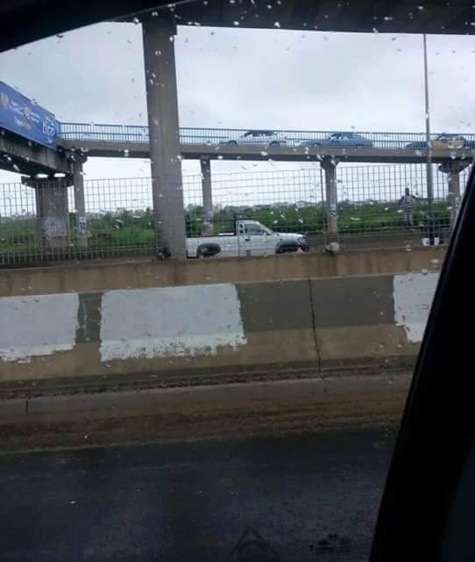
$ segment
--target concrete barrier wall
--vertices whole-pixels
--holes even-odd
[[[224,283],[183,286],[42,295],[8,296],[0,298],[0,379],[4,381],[61,377],[98,376],[141,373],[221,372],[225,369],[239,373],[249,369],[266,370],[285,370],[310,367],[319,372],[342,367],[376,365],[391,368],[413,361],[418,350],[437,280],[437,272],[425,272],[412,274],[360,276],[325,279],[302,279],[248,283]]]
[[[11,270],[0,270],[0,296],[22,296],[32,294],[42,295],[75,292],[80,293],[116,290],[224,283],[251,283],[276,280],[315,279],[339,277],[404,273],[425,270],[438,270],[445,255],[446,247],[413,247],[344,252],[335,257],[323,253],[293,254],[278,256],[220,259],[189,260],[184,262],[124,261],[108,263],[103,261],[38,268]]]

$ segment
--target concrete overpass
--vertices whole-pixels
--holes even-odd
[[[449,2],[439,0],[423,1],[405,0],[401,1],[375,0],[294,0],[266,1],[238,0],[232,3],[227,0],[210,0],[206,2],[179,2],[173,10],[178,23],[185,24],[196,22],[206,26],[235,27],[237,22],[240,27],[276,29],[336,31],[345,32],[371,32],[375,31],[387,33],[442,33],[465,34],[473,33],[471,22],[473,18],[473,3],[463,0],[457,0]]]
[[[329,147],[307,148],[291,146],[283,146],[279,147],[256,145],[221,145],[199,144],[181,144],[180,153],[182,158],[189,159],[267,161],[297,162],[314,161],[322,161],[326,159],[332,159],[337,162],[370,163],[399,163],[403,164],[414,163],[424,164],[427,160],[426,151],[404,148],[359,148]],[[89,157],[107,157],[150,158],[150,147],[148,142],[73,140],[62,139],[59,144],[64,150],[81,152]],[[448,161],[461,161],[469,165],[475,156],[475,149],[459,150],[447,149],[434,149],[432,157],[433,162],[442,164]]]
[[[203,213],[207,218],[204,228],[204,235],[213,233],[213,195],[211,169],[211,160],[250,161],[310,162],[319,162],[324,171],[328,212],[328,238],[338,239],[337,217],[330,210],[337,207],[337,165],[341,162],[363,163],[424,164],[427,160],[427,150],[424,146],[424,135],[419,133],[393,133],[377,132],[360,134],[372,144],[364,147],[336,146],[301,147],[301,143],[309,138],[322,143],[329,133],[313,131],[279,131],[280,138],[288,139],[282,146],[267,146],[263,144],[235,144],[228,139],[239,138],[245,130],[191,129],[184,128],[179,131],[179,153],[182,159],[201,160]],[[85,125],[68,123],[62,125],[62,137],[58,145],[72,154],[78,153],[82,157],[110,157],[151,158],[148,127],[111,125]],[[454,222],[461,190],[460,181],[460,172],[472,163],[475,156],[475,135],[464,135],[465,148],[443,148],[435,144],[431,160],[447,174]],[[176,155],[169,153],[175,165],[180,162]],[[417,148],[407,148],[416,143]]]
[[[148,127],[132,125],[61,123],[57,151],[43,147],[7,132],[0,138],[0,151],[4,152],[0,160],[0,167],[24,174],[23,183],[36,191],[40,241],[46,250],[63,250],[68,241],[67,235],[53,238],[44,233],[41,224],[51,222],[65,224],[68,213],[67,186],[74,186],[80,246],[87,247],[87,231],[82,168],[87,157],[106,157],[151,158]],[[357,138],[366,140],[367,146],[345,146],[345,140],[334,146],[328,145],[329,131],[273,131],[276,138],[285,139],[280,146],[268,146],[264,143],[242,145],[239,140],[247,130],[225,129],[180,128],[179,133],[181,159],[198,159],[201,164],[204,214],[208,219],[204,227],[204,234],[213,234],[213,195],[211,169],[211,161],[221,160],[301,162],[319,162],[325,174],[327,202],[336,205],[337,166],[340,162],[409,164],[426,162],[425,134],[419,133],[357,132]],[[435,143],[432,158],[433,162],[440,165],[449,176],[449,191],[457,201],[460,195],[460,171],[470,164],[475,156],[475,135],[467,134],[462,137],[465,146],[456,148],[455,140],[451,148]],[[329,217],[329,236],[338,237],[338,226],[333,217]],[[322,143],[316,147],[301,146],[304,142]],[[175,164],[180,160],[173,154]]]
[[[5,131],[0,136],[0,168],[8,171],[20,173],[30,176],[38,174],[53,175],[57,173],[66,174],[71,173],[71,168],[70,161],[67,154],[63,151],[56,151],[32,142],[22,138],[17,135]]]
[[[473,34],[475,30],[471,24],[473,20],[472,0],[393,0],[269,0],[264,2],[253,0],[236,0],[233,4],[227,0],[185,0],[170,4],[169,0],[104,0],[100,2],[93,0],[84,0],[67,4],[58,0],[4,0],[0,7],[0,52],[26,43],[100,21],[122,19],[126,16],[131,19],[144,11],[162,9],[168,12],[172,9],[176,22],[183,25],[197,23],[204,26],[235,27],[237,22],[240,27],[263,28],[276,28],[276,21],[281,29],[365,32],[370,32],[374,29],[386,33]],[[25,15],[32,21],[41,22],[36,26],[26,25]]]
[[[52,222],[67,225],[68,206],[66,186],[74,185],[76,215],[79,246],[87,248],[87,227],[82,167],[88,157],[110,157],[151,158],[148,127],[139,126],[100,125],[62,123],[57,152],[8,133],[0,137],[0,167],[25,174],[23,182],[36,191],[39,239],[46,251],[63,250],[68,243],[67,228],[63,228],[65,235],[51,237],[40,225]],[[239,144],[228,140],[241,137],[245,130],[199,129],[184,128],[179,131],[181,159],[200,159],[202,175],[203,211],[207,217],[204,234],[213,234],[213,195],[211,169],[211,160],[223,160],[301,162],[319,162],[324,172],[329,215],[327,235],[338,238],[337,219],[329,212],[336,204],[337,165],[341,162],[372,163],[424,164],[427,158],[423,133],[405,133],[367,132],[358,134],[372,143],[365,147],[335,146],[302,147],[300,143],[309,139],[324,143],[330,132],[308,131],[277,131],[279,136],[288,140],[281,146],[267,146],[263,144]],[[449,190],[455,209],[460,196],[460,172],[472,162],[475,155],[475,135],[466,134],[464,138],[465,148],[445,148],[435,145],[431,159],[448,174]],[[173,154],[175,165],[181,161]],[[417,148],[410,148],[411,143],[416,143]]]

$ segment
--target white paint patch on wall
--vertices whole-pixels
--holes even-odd
[[[393,281],[394,312],[396,325],[404,327],[407,337],[410,342],[418,343],[422,341],[430,309],[439,277],[439,273],[415,274],[395,275]]]
[[[121,360],[132,358],[184,357],[202,354],[216,354],[219,348],[225,346],[235,348],[247,344],[242,321],[239,297],[235,286],[230,284],[213,285],[157,288],[153,289],[114,291],[104,293],[102,299],[101,344],[100,348],[102,361]]]
[[[77,294],[63,294],[30,296],[18,297],[6,297],[0,298],[0,358],[5,361],[28,360],[32,357],[50,355],[60,351],[72,350],[75,344],[79,303],[79,298]]]

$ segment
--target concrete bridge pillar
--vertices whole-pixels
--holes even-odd
[[[22,183],[35,189],[36,200],[37,234],[42,251],[47,252],[57,252],[69,250],[70,246],[69,214],[68,201],[68,192],[67,188],[72,185],[72,178],[67,176],[59,178],[54,177],[42,178],[34,178],[22,177]]]
[[[202,181],[203,214],[203,235],[208,236],[212,235],[214,226],[212,191],[211,168],[211,163],[209,158],[202,157],[200,160]]]
[[[320,162],[325,174],[326,207],[327,211],[327,242],[334,242],[338,240],[338,227],[337,204],[337,193],[336,170],[337,164],[334,159],[325,158]]]
[[[170,253],[172,258],[184,259],[186,255],[186,238],[179,130],[178,99],[175,62],[174,41],[176,33],[176,25],[172,14],[154,12],[142,17],[144,55],[149,131],[152,184],[157,246],[157,251]]]
[[[453,230],[457,218],[461,200],[460,177],[460,172],[470,164],[462,161],[452,161],[445,162],[439,166],[439,171],[446,173],[448,181],[448,194],[450,229]]]
[[[71,156],[73,176],[75,213],[76,241],[78,249],[86,250],[88,246],[88,239],[87,222],[84,187],[83,166],[87,159],[86,155],[76,153]]]

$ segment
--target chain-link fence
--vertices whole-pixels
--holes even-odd
[[[456,206],[465,186],[469,169],[464,169],[458,174],[442,173],[434,166],[433,201],[428,200],[425,166],[415,164],[401,165],[351,165],[338,164],[333,180],[327,176],[327,171],[317,166],[294,170],[212,174],[211,179],[211,192],[203,198],[203,186],[207,185],[200,174],[183,178],[184,207],[189,255],[214,255],[219,250],[222,255],[255,255],[306,249],[306,242],[313,249],[320,250],[326,242],[335,238],[348,247],[377,247],[422,244],[432,233],[441,244],[447,241]],[[151,180],[146,178],[86,180],[84,184],[84,216],[76,211],[78,195],[72,185],[43,182],[40,186],[32,187],[16,183],[0,185],[0,261],[4,265],[68,259],[103,258],[122,256],[152,255],[157,251]],[[336,197],[335,209],[330,209],[327,202],[329,190],[333,189]]]
[[[60,181],[42,181],[40,186],[32,188],[20,183],[0,184],[0,264],[9,265],[74,259],[99,258],[153,254],[155,250],[155,236],[150,179],[137,179],[91,180],[84,182],[85,215],[81,216],[76,210],[76,194],[73,186],[61,185]]]
[[[426,169],[424,165],[410,164],[410,165],[342,167],[338,170],[337,183],[338,213],[338,232],[340,241],[346,245],[365,247],[379,247],[418,243],[428,244],[430,238],[435,238],[435,243],[445,243],[449,238],[464,188],[468,178],[469,167],[453,174],[440,172],[437,165],[433,165],[433,198],[428,196]]]
[[[234,232],[235,218],[257,221],[277,233],[300,234],[308,238],[311,249],[320,249],[329,241],[337,240],[347,247],[360,248],[429,244],[431,236],[438,243],[447,243],[457,207],[468,177],[469,168],[462,169],[458,175],[440,172],[437,165],[433,165],[433,199],[427,197],[426,166],[417,164],[356,166],[339,164],[336,168],[333,182],[324,169],[317,166],[303,170],[217,175],[213,176],[213,223],[211,229],[207,223],[207,211],[203,209],[200,177],[188,178],[187,192],[191,201],[187,207],[188,236],[199,236],[204,233],[220,234]],[[262,237],[254,239],[250,231],[252,244],[251,253],[267,253],[270,240],[260,233]],[[335,191],[335,209],[328,202],[330,189]],[[255,231],[256,227],[251,225],[250,229]]]

